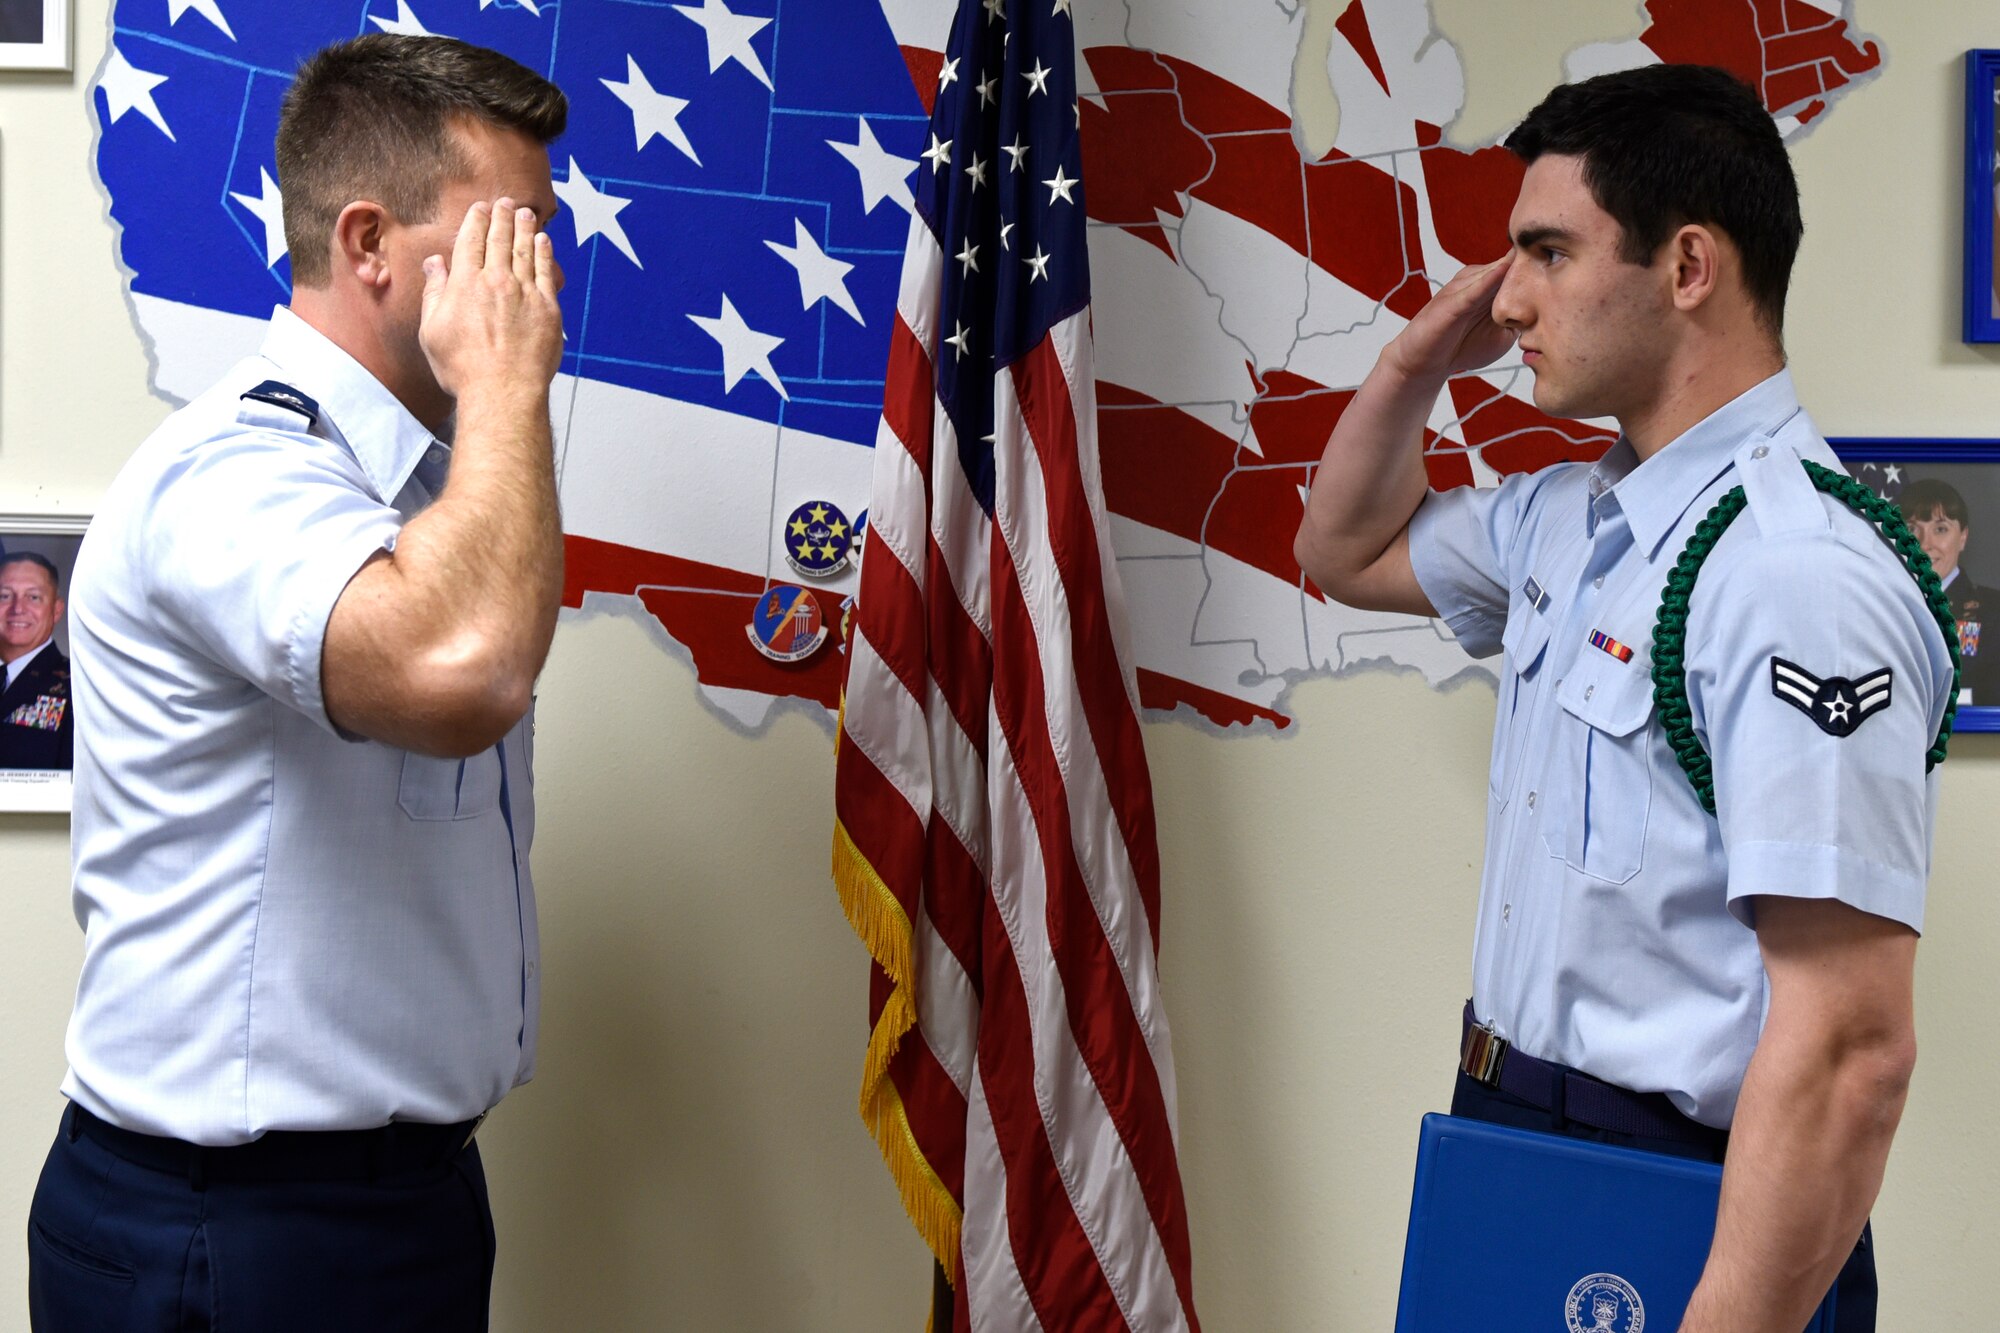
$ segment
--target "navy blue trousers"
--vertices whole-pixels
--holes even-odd
[[[76,1130],[74,1109],[67,1111],[34,1195],[28,1227],[30,1315],[34,1333],[481,1333],[486,1328],[495,1236],[477,1145],[442,1154],[432,1164],[371,1178],[343,1180],[229,1179],[140,1165]]]
[[[1452,1115],[1547,1133],[1719,1163],[1724,1160],[1728,1135],[1687,1120],[1685,1137],[1674,1139],[1644,1137],[1607,1130],[1559,1119],[1546,1110],[1494,1088],[1489,1088],[1461,1072],[1457,1077],[1451,1108]],[[1835,1333],[1875,1333],[1878,1294],[1871,1226],[1867,1224],[1836,1281]]]

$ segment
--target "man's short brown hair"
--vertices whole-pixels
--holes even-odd
[[[361,198],[380,203],[402,223],[431,222],[442,186],[471,169],[449,131],[455,119],[470,118],[547,143],[562,134],[567,116],[567,98],[554,84],[503,54],[448,38],[378,33],[364,35],[327,47],[304,61],[284,99],[276,141],[276,162],[295,287],[322,287],[332,278],[329,244],[335,222],[346,205]]]

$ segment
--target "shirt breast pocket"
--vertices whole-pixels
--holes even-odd
[[[1494,752],[1489,772],[1489,793],[1501,807],[1506,804],[1529,726],[1534,680],[1541,669],[1551,631],[1545,616],[1528,608],[1511,616],[1502,639],[1504,658],[1496,712]]]
[[[497,806],[501,782],[500,762],[497,750],[492,748],[470,758],[459,760],[406,753],[399,784],[399,803],[410,818],[425,821],[468,819],[487,813]]]
[[[1626,883],[1642,868],[1653,783],[1651,747],[1654,734],[1653,684],[1642,662],[1621,663],[1611,656],[1587,652],[1555,693],[1561,709],[1558,758],[1551,775],[1558,787],[1545,813],[1543,837],[1552,854],[1561,856],[1573,870],[1610,883]]]

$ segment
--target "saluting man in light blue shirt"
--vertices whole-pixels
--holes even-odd
[[[1473,990],[1454,1113],[1726,1163],[1711,1257],[1681,1327],[1688,1333],[1797,1333],[1836,1280],[1841,1333],[1874,1328],[1875,1276],[1868,1220],[1914,1062],[1912,972],[1929,868],[1935,788],[1928,761],[1951,694],[1954,661],[1915,575],[1870,522],[1816,486],[1805,465],[1841,466],[1797,401],[1781,343],[1784,297],[1802,230],[1793,175],[1779,133],[1752,91],[1718,70],[1659,65],[1556,89],[1507,141],[1528,164],[1503,258],[1461,272],[1388,347],[1337,427],[1316,475],[1296,548],[1305,571],[1332,596],[1354,606],[1443,616],[1471,654],[1502,656]],[[1540,408],[1560,417],[1616,417],[1622,435],[1596,465],[1561,464],[1490,488],[1429,493],[1421,460],[1422,429],[1446,381],[1518,350]],[[1702,566],[1685,622],[1686,695],[1693,735],[1712,762],[1713,815],[1683,768],[1655,701],[1654,634],[1669,573],[1712,506],[1739,486],[1747,503]]]
[[[485,1328],[494,1236],[473,1132],[480,1117],[533,1072],[538,1020],[530,705],[561,601],[561,543],[551,455],[548,388],[561,354],[560,275],[544,228],[556,209],[546,144],[563,130],[568,103],[556,86],[504,56],[445,39],[373,34],[326,49],[303,65],[285,103],[276,145],[295,289],[261,349],[144,441],[107,493],[80,553],[71,595],[78,729],[74,815],[74,903],[87,945],[68,1041],[70,1110],[41,1178],[30,1220],[30,1308],[38,1333],[165,1328],[462,1331]]]

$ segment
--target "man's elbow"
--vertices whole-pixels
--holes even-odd
[[[1294,544],[1294,556],[1303,574],[1329,599],[1352,606],[1356,593],[1354,572],[1345,569],[1336,561],[1329,559],[1308,519],[1296,532]]]
[[[424,720],[419,748],[442,758],[466,758],[486,751],[505,737],[527,712],[532,702],[534,676],[499,645],[468,635],[455,642],[438,646],[412,664],[410,687],[416,696],[413,712]]]
[[[1874,1032],[1844,1044],[1836,1059],[1834,1078],[1838,1094],[1855,1122],[1879,1133],[1892,1134],[1900,1118],[1915,1070],[1918,1046],[1912,1028]]]

